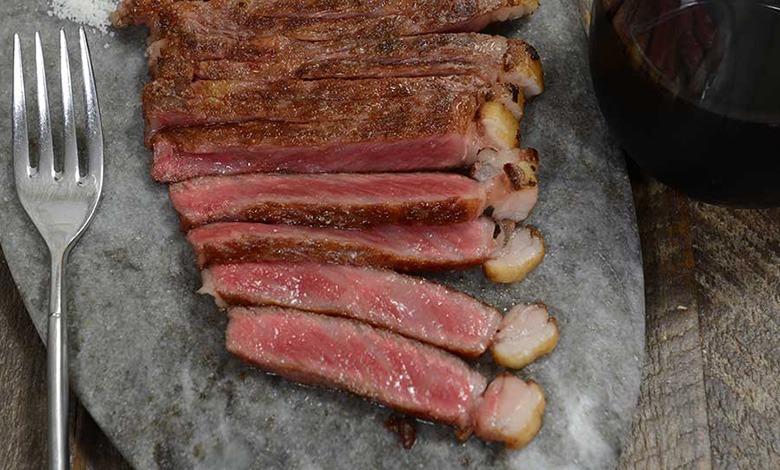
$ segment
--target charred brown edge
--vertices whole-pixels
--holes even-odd
[[[503,71],[508,72],[517,67],[523,68],[528,73],[532,75],[539,75],[540,83],[542,90],[544,89],[544,71],[541,63],[541,59],[536,49],[526,41],[521,39],[509,39],[507,50],[503,59]],[[534,96],[523,96],[527,99],[533,99]]]
[[[540,231],[534,226],[530,225],[525,225],[526,229],[527,227],[531,233],[532,237],[535,237],[541,240],[545,254],[544,256],[546,257],[546,253],[547,249],[546,243],[544,237]],[[545,307],[546,309],[546,304]]]
[[[531,166],[534,171],[538,171],[539,162],[540,162],[539,156],[539,152],[534,148],[530,147],[523,150],[523,154],[526,158],[525,159]]]
[[[526,186],[528,182],[528,179],[524,173],[517,168],[517,166],[511,163],[507,163],[503,165],[503,169],[508,178],[509,181],[515,191],[519,190]]]
[[[524,50],[525,50],[532,61],[539,61],[540,57],[536,49],[530,44],[524,41],[522,42],[523,46]]]
[[[511,93],[512,99],[513,102],[517,102],[519,100],[520,94],[520,90],[518,86],[514,84],[510,83],[509,83],[505,85],[507,85]]]
[[[546,311],[548,316],[547,323],[553,323],[555,326],[557,332],[560,332],[560,326],[558,321],[556,317],[551,314],[548,306],[543,302],[539,301],[535,301],[528,305],[535,306],[542,308]],[[536,231],[533,227],[531,231]]]

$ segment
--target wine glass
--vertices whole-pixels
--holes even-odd
[[[780,206],[780,1],[722,0],[595,0],[590,31],[590,67],[598,102],[613,134],[632,159],[657,179],[697,199],[711,203],[745,207],[763,207]]]

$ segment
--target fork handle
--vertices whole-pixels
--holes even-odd
[[[47,349],[48,406],[49,416],[49,470],[65,470],[69,468],[68,428],[68,376],[67,333],[63,308],[63,268],[66,255],[57,256],[52,251],[52,263],[50,305],[50,314],[48,320]]]

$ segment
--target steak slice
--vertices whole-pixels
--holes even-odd
[[[416,224],[443,225],[470,221],[479,217],[488,205],[486,186],[470,178],[455,174],[437,173],[393,173],[389,174],[344,174],[298,175],[258,174],[198,178],[171,185],[169,192],[174,207],[179,214],[183,230],[214,222],[237,221],[347,228],[363,228],[386,224]]]
[[[543,240],[537,231],[529,227],[514,228],[514,224],[503,222],[498,226],[490,218],[483,217],[473,221],[442,226],[422,226],[384,225],[360,231],[300,226],[234,222],[217,223],[195,228],[188,233],[187,238],[195,253],[200,269],[212,264],[225,264],[268,261],[315,262],[394,269],[400,271],[437,271],[451,269],[465,269],[481,265],[490,280],[507,283],[523,280],[542,260],[546,251]]]
[[[230,319],[227,329],[227,349],[238,357],[263,369],[297,382],[340,389],[371,399],[408,414],[455,426],[463,433],[470,434],[479,399],[487,386],[487,380],[458,358],[435,348],[362,323],[346,319],[274,307],[246,308],[239,307],[228,310]]]
[[[391,109],[381,114],[380,118],[367,120],[296,123],[272,121],[256,121],[196,128],[167,129],[157,133],[151,141],[154,151],[153,176],[159,182],[179,181],[197,176],[259,172],[321,173],[326,172],[380,172],[439,169],[464,166],[472,162],[481,145],[474,119],[478,103],[472,95],[436,96],[428,108],[399,110]]]
[[[149,45],[149,63],[153,76],[163,78],[193,78],[182,75],[185,71],[201,79],[231,79],[276,80],[282,78],[318,79],[327,78],[369,78],[381,76],[469,75],[476,75],[490,82],[496,81],[508,47],[506,38],[481,34],[434,34],[412,37],[392,37],[376,39],[363,37],[319,42],[302,41],[282,36],[259,36],[240,40],[213,33],[166,37]],[[195,70],[186,70],[182,65],[188,63],[196,63]]]
[[[186,27],[227,31],[238,34],[244,30],[266,30],[277,22],[287,23],[274,34],[285,33],[315,39],[370,32],[387,35],[405,35],[436,31],[477,31],[492,22],[510,20],[533,13],[538,7],[538,0],[457,0],[453,4],[443,5],[438,0],[364,0],[357,2],[352,0],[222,0],[177,2],[177,0],[124,0],[110,18],[116,28],[145,23],[153,27],[155,34],[169,33]]]
[[[213,295],[221,306],[234,305],[272,305],[353,318],[465,356],[480,356],[490,344],[502,319],[497,310],[472,297],[433,282],[385,270],[315,263],[266,262],[225,265],[214,265],[202,271],[203,286],[199,292]],[[501,346],[506,350],[519,348],[513,344]]]
[[[417,226],[385,225],[361,231],[284,225],[270,225],[255,223],[215,223],[191,230],[186,237],[197,255],[198,266],[202,268],[210,264],[220,264],[244,262],[279,261],[303,262],[308,261],[389,268],[401,271],[432,271],[480,266],[503,242],[493,237],[497,227],[489,218],[481,218],[474,221],[443,226]]]
[[[266,262],[213,265],[201,271],[203,284],[198,293],[212,295],[218,306],[278,306],[349,318],[380,327],[463,356],[474,357],[483,354],[489,345],[496,364],[509,368],[520,369],[553,350],[558,340],[558,323],[543,303],[519,304],[502,317],[496,309],[470,296],[431,281],[380,269],[308,262]]]
[[[227,349],[236,356],[266,371],[300,383],[323,386],[351,392],[417,417],[455,426],[459,438],[466,439],[476,427],[478,437],[505,442],[512,447],[519,447],[528,443],[539,430],[545,402],[541,388],[533,381],[525,382],[506,373],[487,388],[487,380],[461,360],[434,347],[352,320],[275,307],[247,308],[230,309],[226,337]]]
[[[443,95],[471,94],[481,103],[489,93],[511,106],[522,106],[519,99],[512,100],[511,90],[491,91],[490,86],[478,78],[470,76],[448,76],[442,77],[359,79],[355,80],[328,79],[313,81],[294,80],[264,81],[248,81],[226,80],[198,81],[181,85],[172,80],[164,79],[155,80],[144,87],[143,110],[148,138],[163,127],[181,127],[233,123],[255,120],[268,120],[290,122],[307,122],[364,119],[374,119],[394,110],[423,108]]]
[[[261,36],[242,40],[227,38],[219,34],[200,34],[189,37],[174,36],[157,41],[149,46],[150,68],[153,78],[166,78],[188,83],[194,79],[264,81],[294,78],[309,80],[332,78],[346,78],[350,79],[465,75],[476,76],[489,83],[501,82],[518,86],[528,96],[538,95],[543,90],[543,74],[538,54],[532,46],[521,40],[473,33],[469,34],[434,34],[412,37],[342,39],[316,43],[301,41],[279,36]]]

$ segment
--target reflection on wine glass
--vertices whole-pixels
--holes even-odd
[[[770,1],[730,0],[711,1],[681,0],[597,0],[594,5],[590,42],[591,72],[600,106],[615,136],[631,157],[654,176],[694,197],[708,202],[752,207],[780,205],[780,5]]]

